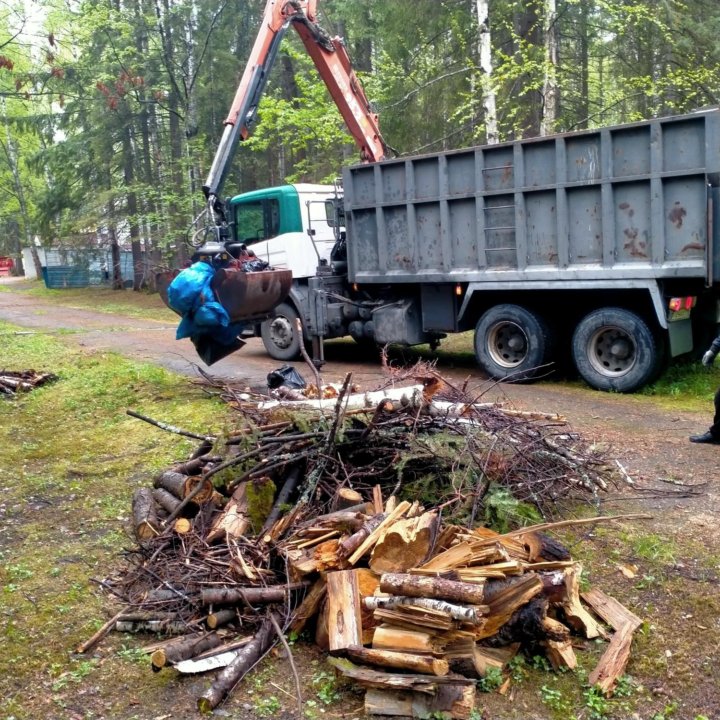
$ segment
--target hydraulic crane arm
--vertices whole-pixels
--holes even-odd
[[[269,73],[276,58],[282,38],[291,24],[297,31],[349,129],[360,149],[363,162],[381,161],[386,155],[386,147],[379,130],[377,116],[372,110],[358,79],[355,75],[341,38],[330,38],[316,23],[317,0],[268,0],[260,29],[225,123],[223,134],[203,189],[217,224],[224,224],[226,219],[221,193],[238,144],[249,136],[257,120],[257,110]]]

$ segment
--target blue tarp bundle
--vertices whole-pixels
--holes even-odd
[[[228,313],[216,299],[210,284],[216,270],[207,262],[197,262],[180,272],[173,280],[168,289],[168,302],[173,309],[183,316],[176,332],[176,339],[190,338],[208,335],[219,342],[228,345],[232,344],[244,328],[242,323],[231,323]]]

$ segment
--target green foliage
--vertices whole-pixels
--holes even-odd
[[[519,501],[505,488],[492,483],[483,501],[485,512],[485,524],[503,534],[516,527],[536,524],[542,522],[542,518],[536,508],[526,503]]]
[[[334,673],[324,670],[320,670],[315,673],[312,678],[312,685],[319,700],[325,705],[329,705],[339,700],[341,696],[339,690],[337,679]]]
[[[502,669],[497,667],[489,667],[483,677],[478,680],[477,687],[483,692],[492,692],[498,689],[502,684],[504,680]]]
[[[585,705],[588,711],[588,716],[589,720],[601,720],[607,716],[611,708],[610,704],[600,689],[596,687],[592,687],[584,692]]]
[[[277,697],[273,696],[256,699],[254,703],[254,709],[256,714],[261,717],[276,717],[282,706]]]
[[[560,713],[568,713],[571,709],[571,704],[561,691],[550,687],[547,685],[542,685],[540,691],[540,695],[542,702],[554,711]]]

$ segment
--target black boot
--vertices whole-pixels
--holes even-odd
[[[720,444],[720,439],[712,435],[710,431],[709,431],[699,435],[690,436],[689,440],[694,443],[715,444]]]

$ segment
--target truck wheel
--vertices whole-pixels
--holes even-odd
[[[580,376],[592,387],[599,390],[627,393],[633,392],[654,379],[661,367],[663,353],[655,336],[643,319],[631,311],[610,307],[592,311],[581,320],[574,332],[572,342],[572,356]]]
[[[510,304],[503,304],[491,308],[482,315],[476,327],[474,343],[477,362],[484,371],[494,379],[530,380],[541,372],[546,372],[547,368],[540,369],[550,360],[553,346],[550,331],[543,318],[521,306]]]
[[[295,327],[295,321],[299,316],[295,309],[287,303],[282,303],[274,309],[275,316],[264,321],[261,325],[261,337],[266,350],[272,358],[285,361],[297,359],[300,354],[300,344],[301,340]]]

